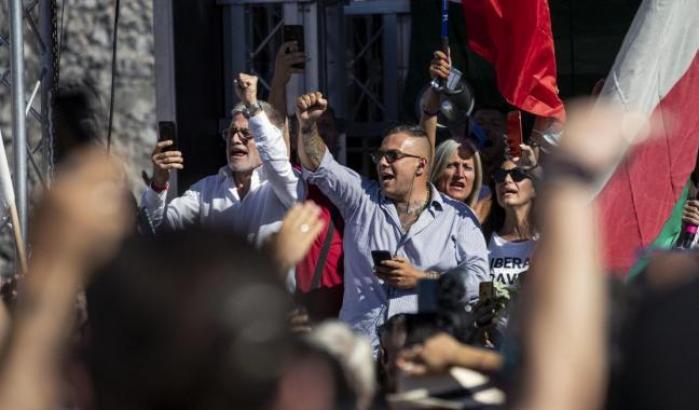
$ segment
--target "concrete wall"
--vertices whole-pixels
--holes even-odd
[[[150,172],[150,152],[156,139],[154,62],[152,24],[152,0],[130,0],[122,1],[118,37],[117,75],[112,136],[114,152],[124,156],[134,193],[139,194],[144,187],[140,177],[141,169]],[[88,77],[93,81],[102,97],[105,116],[105,126],[109,98],[114,9],[114,1],[98,0],[58,0],[59,31],[61,26],[61,9],[63,5],[60,69],[61,80],[72,77]],[[28,97],[41,72],[38,63],[39,45],[25,21],[25,84]],[[9,157],[12,164],[10,90],[0,85],[0,125]],[[0,272],[12,271],[11,261],[13,250],[8,227],[0,231]],[[0,34],[9,39],[9,13],[7,1],[0,1]],[[28,137],[33,146],[38,142],[40,131],[37,120],[27,119]],[[0,46],[0,75],[10,68],[9,45]],[[30,168],[30,183],[33,188],[36,184],[36,176]],[[38,24],[38,6],[31,12]],[[38,110],[41,104],[37,97],[34,106]]]

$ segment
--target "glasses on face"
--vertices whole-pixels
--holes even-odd
[[[389,150],[385,151],[379,150],[370,154],[372,161],[377,165],[381,160],[384,156],[389,164],[406,157],[417,158],[422,158],[421,156],[405,153],[399,150]]]
[[[503,183],[508,175],[508,173],[514,182],[519,182],[530,177],[521,170],[517,168],[514,168],[509,170],[499,169],[494,172],[493,177],[496,183]]]
[[[252,138],[252,136],[249,129],[245,128],[230,127],[221,131],[221,136],[224,141],[228,141],[234,134],[239,133],[243,140],[248,140]]]

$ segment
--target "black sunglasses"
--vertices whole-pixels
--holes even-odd
[[[422,157],[416,155],[405,153],[399,150],[389,150],[385,151],[379,150],[370,154],[372,160],[376,165],[380,162],[383,157],[385,157],[387,162],[390,164],[405,157],[417,158],[422,159]]]
[[[221,137],[225,140],[223,141],[228,141],[229,138],[236,133],[240,133],[242,135],[242,139],[247,140],[251,138],[252,138],[252,136],[250,130],[246,128],[241,128],[241,129],[233,127],[232,128],[228,128],[221,131]]]
[[[519,182],[530,177],[528,175],[518,168],[512,168],[514,169],[506,170],[502,169],[498,169],[494,172],[493,177],[496,183],[503,183],[508,175],[509,174],[514,182]]]

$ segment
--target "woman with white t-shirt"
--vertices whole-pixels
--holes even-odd
[[[497,218],[498,211],[491,213],[491,233],[488,247],[490,254],[489,258],[491,280],[509,286],[516,285],[519,275],[529,269],[530,260],[536,245],[538,237],[533,221],[533,210],[536,193],[533,181],[529,173],[517,167],[512,161],[506,160],[493,174],[497,204],[504,213],[504,217]]]

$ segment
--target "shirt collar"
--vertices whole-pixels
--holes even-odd
[[[431,196],[428,208],[434,208],[440,211],[444,209],[444,200],[441,193],[437,189],[431,182],[429,183],[431,190]],[[393,204],[393,201],[385,196],[379,186],[380,203],[383,205],[386,204]]]
[[[254,190],[262,181],[266,180],[263,171],[262,166],[253,169],[250,190]],[[221,177],[225,179],[229,179],[231,186],[235,186],[235,182],[232,171],[227,164],[219,169],[218,174]]]

